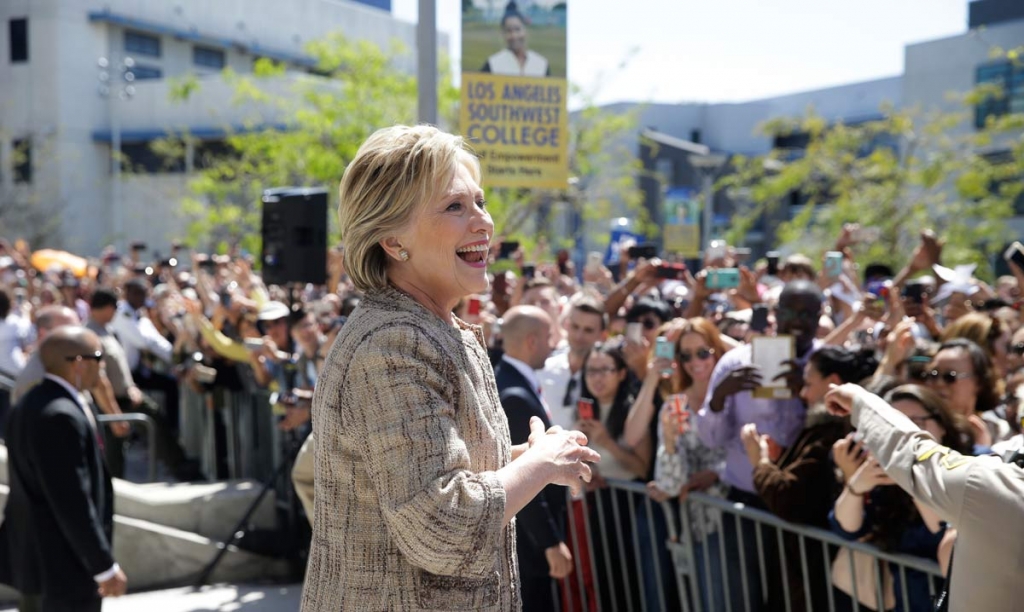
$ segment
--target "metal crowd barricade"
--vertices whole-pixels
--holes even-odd
[[[181,385],[181,438],[186,454],[198,459],[203,473],[212,480],[220,478],[266,480],[282,459],[282,437],[276,426],[277,419],[271,409],[269,391],[253,389],[228,392],[221,389],[199,393],[189,385]],[[221,470],[227,472],[219,475],[218,464],[222,458]]]
[[[676,607],[682,587],[681,574],[673,571],[666,542],[678,539],[677,527],[670,504],[654,502],[647,494],[645,486],[638,482],[607,480],[608,487],[588,493],[578,500],[568,499],[568,518],[566,527],[575,566],[571,577],[562,581],[560,608],[567,611],[588,610],[634,612],[656,612]]]
[[[836,612],[844,596],[853,611],[870,609],[857,600],[875,601],[875,609],[884,610],[883,573],[890,570],[903,586],[896,596],[904,611],[912,609],[907,572],[921,572],[927,580],[931,600],[940,592],[942,577],[937,563],[922,558],[884,552],[868,544],[848,541],[827,530],[788,523],[769,513],[700,493],[691,493],[685,503],[652,501],[642,483],[608,480],[608,488],[593,492],[574,502],[570,499],[566,529],[575,566],[572,576],[562,581],[556,609],[567,611],[650,612],[665,610],[730,612],[763,609],[765,595],[771,588],[776,604],[795,611]],[[689,517],[692,506],[716,512],[713,532],[702,535],[705,546],[696,548]],[[870,557],[876,588],[875,593],[859,594],[854,552]],[[847,597],[831,584],[835,554],[848,555],[852,595]],[[734,588],[730,588],[730,571],[757,565],[750,575],[733,576]],[[708,545],[713,538],[720,544],[720,557],[713,563]],[[721,572],[722,590],[713,589],[712,564]],[[791,577],[802,587],[803,599],[790,591]],[[797,558],[787,556],[796,544]],[[736,529],[726,536],[726,524]],[[702,567],[704,581],[697,579]]]
[[[690,605],[698,611],[703,609],[700,593],[705,593],[711,610],[760,610],[767,588],[781,588],[785,609],[794,610],[793,594],[790,590],[790,572],[795,572],[803,590],[803,610],[814,611],[813,591],[817,588],[826,593],[828,612],[836,612],[838,590],[831,585],[834,554],[849,555],[852,592],[849,597],[853,611],[869,608],[859,603],[859,595],[875,602],[875,609],[884,610],[883,573],[888,569],[895,575],[899,575],[903,586],[899,595],[903,610],[911,610],[907,576],[911,570],[923,573],[927,577],[930,599],[934,600],[941,587],[942,576],[937,563],[918,557],[886,553],[868,544],[846,540],[826,530],[786,522],[771,514],[701,493],[691,493],[679,514],[681,539],[678,544],[669,543],[682,558],[677,565],[691,595]],[[686,505],[696,505],[717,510],[720,514],[717,520],[717,536],[722,545],[720,559],[724,589],[724,601],[718,601],[708,584],[698,584],[695,567],[699,563],[711,570],[706,547],[700,560],[695,553]],[[743,522],[754,528],[756,542],[757,566],[756,576],[741,575],[742,588],[737,592],[729,587],[729,557],[740,559],[739,568],[747,567],[745,553],[748,549]],[[854,552],[869,556],[874,574],[875,593],[863,594],[857,592],[858,580]],[[824,584],[812,584],[811,572],[816,569],[809,565],[809,553],[816,547],[824,561]],[[786,539],[796,539],[799,550],[799,561],[787,558]],[[726,522],[733,522],[735,539],[724,537]],[[778,570],[774,577],[782,579],[769,586],[773,568]],[[753,585],[756,577],[763,590],[756,594]],[[757,595],[762,595],[762,601],[753,601]],[[739,550],[731,551],[728,546],[734,546]]]

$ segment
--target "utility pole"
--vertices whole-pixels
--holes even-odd
[[[438,121],[437,80],[437,27],[436,0],[419,0],[418,23],[417,28],[418,122],[435,125]]]

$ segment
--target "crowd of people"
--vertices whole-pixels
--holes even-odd
[[[607,481],[639,481],[654,501],[684,504],[690,492],[700,492],[770,512],[789,522],[832,530],[843,538],[948,565],[958,531],[921,500],[901,490],[861,441],[848,418],[828,414],[823,403],[831,385],[854,382],[877,394],[944,445],[964,455],[999,455],[1024,448],[1018,407],[1024,390],[1024,330],[1021,319],[1021,269],[991,285],[976,279],[950,281],[942,262],[942,240],[926,230],[911,259],[901,271],[857,260],[856,226],[847,226],[828,257],[841,256],[840,267],[795,254],[744,265],[741,251],[726,247],[696,271],[636,256],[624,245],[618,266],[588,265],[579,271],[565,253],[531,252],[488,236],[479,258],[495,265],[488,286],[455,301],[453,315],[478,329],[491,362],[512,445],[535,443],[537,419],[549,430],[580,431],[600,458],[585,489],[571,500],[551,485],[519,511],[517,544],[525,609],[584,609],[573,593],[588,592],[592,609],[619,610],[645,597],[650,605],[692,597],[708,610],[721,608],[725,592],[750,592],[757,609],[782,609],[782,576],[777,566],[762,578],[758,557],[780,553],[773,537],[759,551],[753,525],[724,520],[709,505],[685,504],[693,547],[698,558],[696,592],[676,592],[675,581],[652,582],[654,564],[670,577],[674,569],[666,550],[650,550],[651,532],[664,539],[664,519],[597,516],[596,508],[628,504]],[[310,406],[334,340],[365,296],[346,269],[341,249],[330,251],[330,278],[325,286],[267,287],[244,254],[209,256],[174,247],[168,258],[148,257],[143,244],[120,256],[110,248],[81,274],[57,268],[35,269],[27,245],[0,242],[0,374],[11,381],[11,406],[48,376],[44,340],[82,326],[98,337],[103,368],[81,387],[99,413],[144,412],[157,424],[157,453],[169,476],[184,481],[225,477],[224,457],[210,474],[181,448],[179,407],[182,388],[201,391],[214,403],[222,392],[263,388],[274,392],[278,427],[302,439],[312,430]],[[780,539],[787,563],[789,609],[825,609],[831,596],[841,608],[852,604],[850,586],[837,571],[827,576],[822,550],[809,550],[811,581],[803,582],[797,542]],[[926,576],[911,571],[888,573],[882,586],[888,608],[929,610],[933,602]],[[135,443],[127,425],[112,422],[103,432],[102,451],[112,474],[123,477],[125,445]],[[757,338],[792,337],[789,353],[776,374],[767,377]],[[295,479],[313,521],[313,469],[300,456]],[[719,287],[709,279],[735,268],[735,286]],[[409,261],[404,248],[395,252],[395,261]],[[872,606],[874,589],[860,600]]]
[[[180,440],[182,394],[189,390],[203,396],[211,409],[224,404],[226,395],[238,391],[272,391],[279,429],[303,438],[310,428],[310,399],[328,346],[360,299],[354,292],[335,291],[340,273],[332,276],[330,287],[267,287],[252,269],[251,258],[236,253],[212,256],[188,253],[176,244],[168,257],[147,256],[145,244],[135,243],[123,256],[109,248],[79,274],[59,267],[35,269],[27,245],[0,242],[0,374],[9,381],[9,405],[14,405],[44,377],[37,349],[50,332],[64,326],[84,326],[98,335],[103,343],[103,371],[87,395],[101,414],[144,413],[156,424],[157,455],[163,476],[180,481],[227,478],[223,415],[214,410],[219,452],[215,465],[202,470],[197,457],[187,455]],[[124,477],[126,445],[146,443],[143,436],[131,433],[127,423],[113,422],[104,432],[104,452],[113,476]],[[337,270],[337,252],[332,252],[333,264]]]

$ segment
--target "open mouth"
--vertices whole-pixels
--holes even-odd
[[[468,246],[457,249],[456,254],[462,259],[468,263],[477,265],[485,262],[487,258],[489,247],[488,243],[479,243],[477,244]]]

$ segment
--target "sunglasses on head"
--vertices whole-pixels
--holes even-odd
[[[90,354],[83,354],[64,357],[69,363],[70,361],[91,360],[99,362],[103,359],[104,354],[102,350],[99,350],[94,353]]]
[[[940,381],[950,385],[962,379],[968,379],[974,376],[972,373],[951,371],[941,372],[937,370],[922,372],[921,377],[925,382],[936,382]]]
[[[715,350],[708,348],[701,348],[692,354],[687,351],[681,351],[678,353],[679,359],[683,364],[690,362],[695,357],[700,360],[707,360],[715,354]]]

